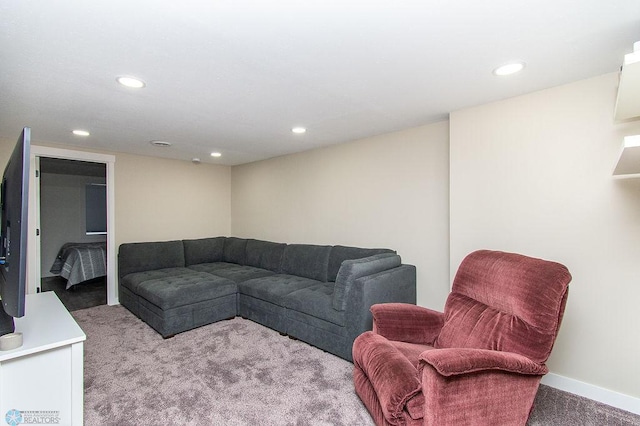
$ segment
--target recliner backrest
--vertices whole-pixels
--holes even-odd
[[[478,348],[519,353],[539,363],[546,362],[554,343],[563,314],[571,275],[565,266],[558,263],[511,253],[483,250],[468,255],[460,265],[444,309],[445,323],[435,343],[436,347]]]

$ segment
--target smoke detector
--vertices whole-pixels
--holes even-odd
[[[170,147],[172,144],[169,142],[158,140],[152,140],[154,141],[150,141],[150,142],[153,146],[160,147]]]

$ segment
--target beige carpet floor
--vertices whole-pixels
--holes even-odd
[[[199,328],[166,340],[121,306],[102,306],[74,312],[74,316],[87,335],[85,346],[85,425],[367,425],[373,423],[354,391],[351,381],[352,367],[350,363],[301,342],[292,340],[251,321],[238,318]]]
[[[72,312],[87,336],[85,347],[85,425],[268,425],[373,425],[372,419],[353,390],[351,363],[250,321],[238,318],[213,324],[183,333],[166,340],[123,307],[106,305]],[[528,425],[640,425],[640,417],[542,385]]]

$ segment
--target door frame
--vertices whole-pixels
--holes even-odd
[[[43,157],[75,160],[89,162],[101,163],[106,164],[107,200],[107,305],[114,305],[119,304],[117,291],[115,237],[115,156],[111,155],[33,145],[31,147],[30,159],[32,174],[29,184],[29,213],[28,217],[29,229],[27,250],[28,254],[27,271],[27,293],[30,294],[39,292],[41,279],[39,222],[40,221],[39,178],[36,178],[36,158]]]

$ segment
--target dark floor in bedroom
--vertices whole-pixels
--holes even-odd
[[[69,311],[73,311],[106,304],[107,300],[106,277],[101,277],[81,283],[72,287],[68,291],[66,288],[67,280],[59,276],[54,276],[41,279],[41,292],[54,291],[58,297]]]

